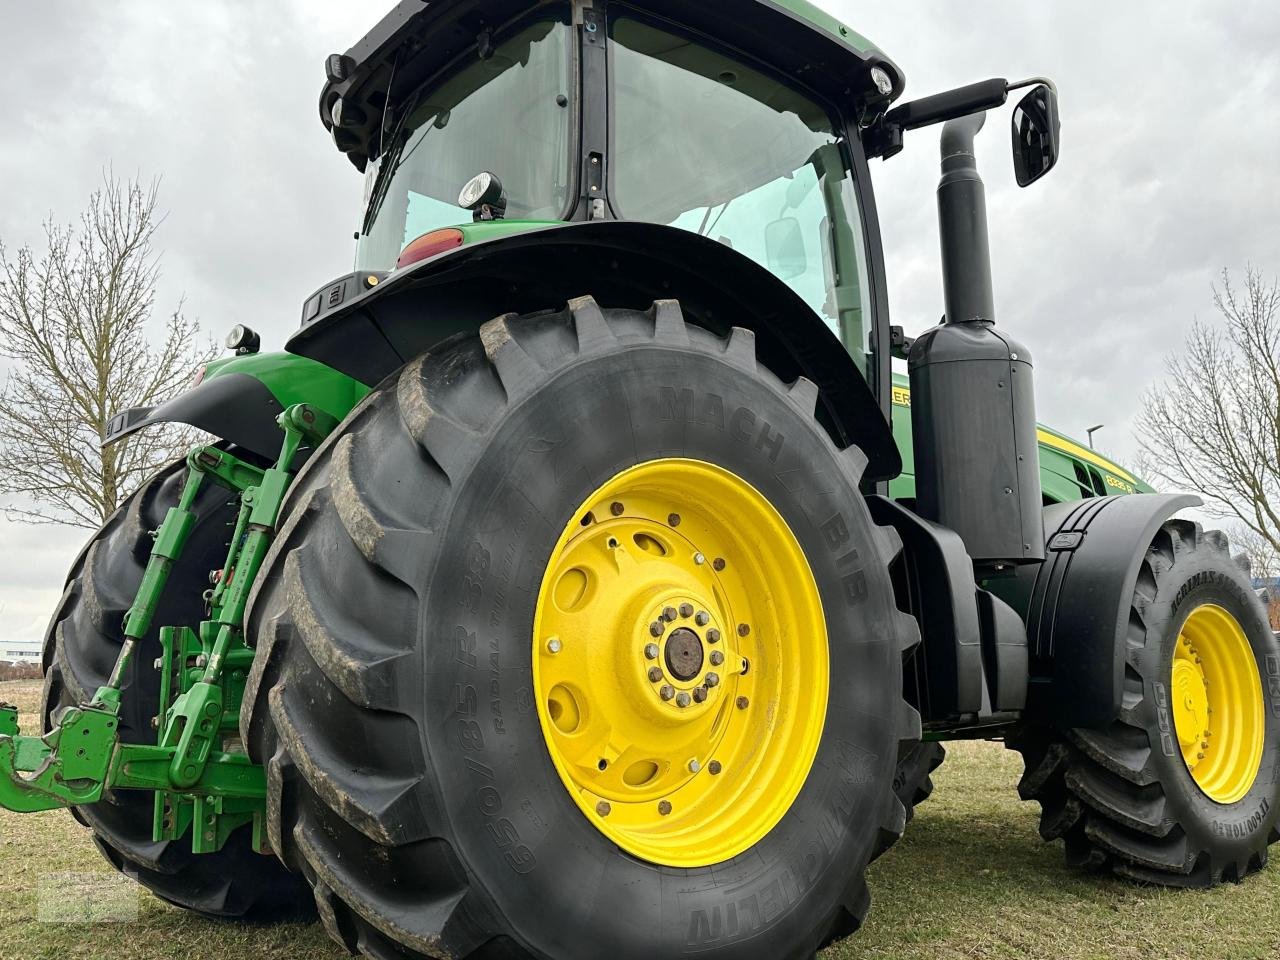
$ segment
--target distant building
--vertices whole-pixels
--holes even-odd
[[[11,662],[39,662],[41,658],[41,649],[37,646],[30,646],[14,643],[0,647],[0,660]]]

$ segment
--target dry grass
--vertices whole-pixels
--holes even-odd
[[[1080,875],[1063,867],[1060,847],[1041,843],[1035,828],[1035,810],[1015,798],[1020,762],[996,744],[953,745],[947,762],[936,776],[937,792],[921,809],[903,841],[872,868],[871,884],[875,902],[868,925],[856,936],[825,951],[822,960],[861,960],[865,958],[1088,960],[1151,960],[1165,958],[1205,960],[1274,960],[1280,956],[1280,863],[1244,884],[1204,893],[1171,893]],[[108,871],[83,829],[62,811],[31,816],[0,814],[0,958],[61,960],[108,957],[142,960],[198,955],[207,960],[335,960],[346,955],[330,943],[319,926],[259,928],[200,920],[138,891],[135,921],[86,925],[38,921],[41,878],[63,871],[107,875]],[[0,700],[16,701],[28,715],[37,707],[38,683],[0,684]]]

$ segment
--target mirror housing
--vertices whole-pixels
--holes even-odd
[[[1019,187],[1027,187],[1048,173],[1057,163],[1060,151],[1060,123],[1056,90],[1050,84],[1042,83],[1034,87],[1017,105],[1012,116],[1012,135],[1015,172]]]
[[[796,217],[784,217],[767,224],[765,232],[766,258],[769,271],[783,281],[791,280],[805,273],[808,268],[807,256],[801,225]]]

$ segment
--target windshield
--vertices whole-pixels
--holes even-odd
[[[365,223],[357,248],[357,270],[390,270],[407,243],[431,230],[470,221],[472,214],[456,205],[459,191],[474,176],[486,170],[499,176],[508,196],[507,219],[556,220],[563,217],[569,204],[571,165],[570,29],[562,22],[539,22],[498,45],[489,58],[472,62],[437,86],[419,92],[408,115],[367,174]]]
[[[856,192],[837,125],[823,108],[787,85],[713,50],[624,16],[613,23],[614,119],[613,200],[619,216],[676,226],[713,238],[761,264],[789,285],[841,338],[864,372],[871,315],[864,240]]]

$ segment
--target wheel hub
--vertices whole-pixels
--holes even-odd
[[[689,460],[656,460],[625,471],[596,491],[575,513],[548,563],[535,616],[534,692],[549,753],[567,790],[597,829],[632,854],[656,863],[688,867],[721,862],[750,848],[784,815],[807,776],[820,741],[828,689],[828,641],[815,581],[796,538],[770,503],[748,483],[716,466]]]
[[[1212,800],[1223,805],[1240,801],[1253,786],[1261,765],[1265,722],[1262,692],[1256,660],[1242,627],[1224,607],[1206,603],[1192,610],[1179,634],[1171,668],[1170,687],[1174,724],[1184,762],[1200,789]]]

